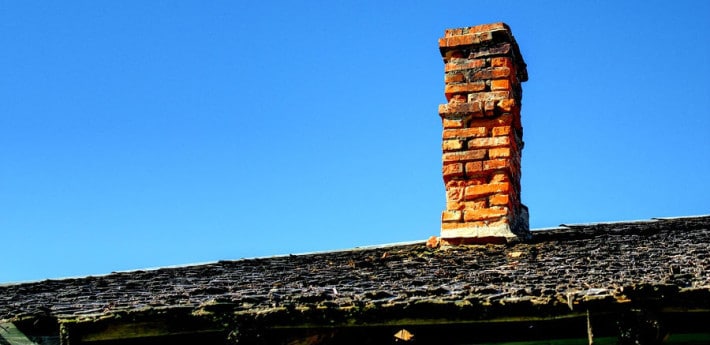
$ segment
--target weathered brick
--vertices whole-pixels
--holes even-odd
[[[493,148],[489,149],[488,153],[488,157],[492,159],[497,158],[511,157],[510,156],[510,151],[511,151],[509,147],[502,147],[498,148]]]
[[[464,123],[463,119],[448,119],[444,118],[442,121],[443,127],[445,129],[449,129],[462,128],[464,127]]]
[[[466,115],[471,115],[475,116],[478,114],[479,116],[482,115],[482,104],[479,102],[471,102],[467,103],[459,103],[439,104],[439,112],[440,116],[457,115],[455,116]]]
[[[471,69],[477,69],[482,68],[486,66],[486,59],[454,59],[449,62],[445,64],[445,72],[457,71]]]
[[[502,136],[510,134],[512,131],[512,127],[510,126],[496,126],[491,129],[491,135],[494,136]]]
[[[498,137],[491,137],[477,138],[469,140],[467,144],[469,148],[487,148],[510,145],[510,136],[500,136]]]
[[[445,83],[458,83],[463,82],[465,81],[465,77],[463,73],[447,73],[449,74],[445,74]]]
[[[447,94],[445,95],[450,104],[451,103],[466,103],[467,101],[467,96],[464,94]]]
[[[447,164],[443,166],[442,171],[444,181],[463,176],[463,164],[459,163],[455,163],[451,164]]]
[[[438,247],[440,244],[440,239],[436,236],[431,236],[426,242],[426,247],[430,249],[434,249]]]
[[[450,140],[444,140],[442,143],[442,150],[446,152],[447,151],[454,151],[459,150],[463,148],[463,141],[458,139],[452,139]]]
[[[490,61],[492,67],[509,67],[507,68],[513,67],[513,60],[509,57],[494,57],[496,58],[491,58]]]
[[[493,36],[490,32],[479,32],[481,33],[476,33],[460,35],[444,37],[439,39],[439,45],[441,48],[445,48],[478,44],[482,42],[486,42],[492,40]]]
[[[514,98],[513,100],[512,98],[507,98],[509,99],[504,99],[500,100],[497,104],[497,107],[504,111],[509,112],[515,109],[517,103]]]
[[[463,200],[464,194],[465,186],[451,186],[447,188],[446,192],[446,196],[447,200],[454,201],[459,201]],[[451,209],[453,208],[448,208]]]
[[[464,209],[474,210],[479,209],[484,209],[488,207],[489,207],[487,198],[483,197],[475,200],[463,201],[461,203]]]
[[[510,200],[509,195],[507,194],[494,194],[489,197],[489,204],[492,206],[504,206],[509,204]]]
[[[468,95],[468,103],[471,103],[492,100],[502,100],[510,98],[512,92],[508,91],[491,91],[489,92],[480,92],[472,93]]]
[[[512,125],[513,119],[512,114],[503,114],[493,118],[476,118],[471,122],[471,126],[484,127],[490,128],[500,126],[507,126]]]
[[[467,177],[468,178],[472,178],[479,175],[483,170],[483,165],[481,161],[476,161],[474,162],[469,162],[465,164],[465,173]]]
[[[483,169],[487,171],[490,170],[494,170],[501,169],[510,168],[510,159],[500,158],[496,159],[492,159],[481,162],[483,163]]]
[[[458,138],[474,138],[483,137],[487,135],[487,127],[470,127],[472,128],[448,129],[444,129],[443,132],[442,137],[444,140]]]
[[[506,79],[496,79],[491,81],[491,90],[506,90],[510,89],[510,81]]]
[[[511,180],[507,173],[503,172],[496,172],[491,175],[490,183],[495,183],[508,182]]]
[[[498,207],[494,208],[472,209],[464,209],[463,216],[464,221],[468,222],[486,220],[498,218],[505,216],[508,212],[508,209],[505,207]]]
[[[462,218],[462,211],[456,210],[447,210],[442,212],[442,222],[460,221]]]
[[[497,67],[491,69],[491,79],[495,79],[508,78],[512,76],[511,71],[511,69],[507,67]]]
[[[501,43],[494,45],[490,46],[480,47],[478,49],[470,51],[469,58],[471,59],[484,57],[488,57],[498,55],[504,55],[510,53],[512,47],[510,43]]]
[[[452,28],[450,29],[446,29],[445,32],[445,37],[456,36],[463,35],[463,28]]]
[[[447,84],[445,87],[445,94],[465,93],[476,92],[482,91],[486,89],[486,85],[484,81],[475,81],[475,82],[455,84]]]
[[[459,187],[463,188],[474,185],[478,185],[485,184],[489,183],[489,178],[483,177],[478,177],[474,178],[471,178],[462,180],[452,181],[445,185],[448,187]]]
[[[484,102],[484,111],[486,115],[486,116],[490,116],[494,115],[495,105],[496,107],[496,101],[490,100]]]
[[[484,197],[474,200],[465,201],[457,200],[447,200],[446,207],[447,210],[454,210],[475,209],[488,208],[488,198]]]
[[[462,28],[462,32],[468,33],[485,32],[492,31],[509,30],[506,24],[500,22],[495,23],[487,24],[482,24],[468,27]]]
[[[444,153],[442,158],[444,163],[456,162],[460,162],[480,160],[486,157],[486,153],[487,153],[485,149],[478,150],[470,150],[454,152],[450,152]]]
[[[444,61],[447,63],[455,59],[460,59],[464,57],[463,55],[464,55],[462,51],[461,50],[453,49],[448,49],[444,51],[442,51],[442,56],[444,57]]]
[[[465,224],[467,223],[459,222],[442,222],[441,227],[442,231],[442,235],[444,235],[446,230],[451,230],[469,227]]]
[[[443,223],[441,228],[442,232],[442,236],[446,235],[447,230],[454,230],[464,228],[488,227],[493,226],[498,226],[506,224],[509,224],[507,217],[500,217],[499,219],[485,220],[487,221],[451,222]],[[442,237],[442,243],[444,243],[444,239]]]
[[[492,70],[491,68],[487,68],[483,69],[474,71],[476,72],[470,73],[470,79],[473,80],[484,80],[493,79],[493,75]]]
[[[467,200],[475,199],[483,196],[487,196],[491,194],[498,193],[508,193],[511,189],[511,184],[508,182],[504,182],[502,183],[496,183],[479,185],[469,186],[466,187],[464,193],[464,198]]]

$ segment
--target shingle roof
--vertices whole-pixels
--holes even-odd
[[[533,232],[532,240],[523,243],[475,245],[433,250],[426,248],[423,243],[346,251],[217,262],[203,265],[109,274],[105,276],[58,280],[0,286],[0,319],[8,321],[39,317],[91,320],[127,312],[142,313],[174,309],[194,313],[219,311],[244,317],[254,315],[284,323],[317,322],[327,315],[331,319],[380,320],[399,317],[454,318],[464,317],[482,319],[514,315],[559,315],[596,306],[625,304],[651,299],[668,306],[710,308],[710,216],[628,222],[573,225]]]

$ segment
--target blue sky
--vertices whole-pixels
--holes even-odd
[[[33,280],[226,259],[324,250],[423,239],[439,233],[440,215],[445,202],[441,170],[441,125],[436,106],[443,102],[443,65],[436,42],[447,28],[502,21],[510,25],[528,65],[529,81],[525,83],[522,112],[524,132],[522,200],[530,209],[531,227],[538,228],[560,224],[710,214],[710,91],[710,1],[555,2],[551,1],[404,2],[136,1],[0,2],[0,225],[3,265],[0,282]]]

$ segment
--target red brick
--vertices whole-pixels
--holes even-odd
[[[507,67],[497,67],[491,69],[491,79],[496,79],[507,78],[511,76],[511,69]]]
[[[443,119],[442,122],[443,128],[446,129],[463,128],[464,126],[464,121],[461,119]]]
[[[497,106],[502,110],[508,112],[512,111],[516,107],[516,103],[515,99],[509,98],[507,99],[503,99],[498,102]]]
[[[468,148],[488,148],[493,147],[506,146],[510,145],[510,136],[500,136],[498,137],[492,137],[478,138],[472,139],[468,141]]]
[[[500,136],[507,135],[511,133],[512,127],[510,126],[496,126],[491,129],[491,135],[495,137],[496,136]]]
[[[512,124],[513,120],[513,116],[510,114],[503,114],[499,116],[494,118],[476,118],[471,122],[471,126],[492,128],[493,127],[504,126],[508,126]]]
[[[439,105],[439,114],[442,116],[458,114],[471,115],[482,115],[482,104],[479,102],[471,102],[469,103],[457,103],[443,104]]]
[[[464,82],[465,80],[465,76],[461,73],[449,73],[445,74],[445,83],[457,83]]]
[[[452,60],[455,59],[459,59],[463,58],[463,52],[459,50],[454,49],[450,49],[443,52],[442,53],[444,58],[444,62],[447,63]]]
[[[468,57],[471,58],[476,58],[489,57],[495,55],[504,55],[510,53],[512,46],[510,43],[500,43],[495,45],[483,47],[479,47],[479,49],[475,49],[471,51]]]
[[[444,140],[442,143],[442,151],[454,151],[459,150],[463,148],[463,141],[461,140],[456,139],[453,139],[449,140]]]
[[[432,249],[436,248],[439,246],[440,242],[439,238],[436,236],[431,236],[426,242],[426,247]]]
[[[502,217],[508,214],[507,208],[503,207],[499,208],[488,208],[472,210],[470,209],[465,209],[463,216],[464,221],[468,222],[473,221],[477,221],[493,219]]]
[[[446,140],[447,139],[462,138],[475,138],[482,137],[487,135],[487,127],[471,127],[473,128],[449,129],[444,129],[443,131],[442,138]]]
[[[493,159],[485,161],[483,161],[483,169],[487,171],[490,170],[494,170],[501,169],[510,168],[510,159],[499,158],[497,159]]]
[[[483,165],[481,161],[477,161],[473,162],[469,162],[465,164],[465,173],[468,178],[474,177],[480,174],[483,170]]]
[[[454,84],[447,84],[445,87],[445,93],[447,94],[464,93],[477,92],[485,90],[486,86],[485,82],[481,81],[475,81],[477,82]]]
[[[496,105],[496,101],[490,100],[484,102],[484,109],[486,116],[490,116],[494,115],[495,105]]]
[[[460,221],[462,218],[462,212],[458,210],[447,210],[442,212],[442,222]]]
[[[493,148],[489,149],[488,154],[489,158],[493,159],[494,158],[499,158],[510,157],[510,148],[506,147],[501,147],[503,148]]]
[[[486,66],[486,59],[454,59],[450,62],[445,64],[445,72],[482,68]]]
[[[496,193],[507,193],[511,190],[511,185],[509,182],[488,184],[469,186],[465,188],[464,195],[464,199],[469,200],[474,199]]]
[[[461,46],[474,45],[479,44],[483,42],[491,41],[493,37],[491,32],[475,32],[465,33],[461,35],[446,36],[439,39],[439,47],[444,48]]]
[[[450,230],[469,227],[466,224],[468,223],[458,222],[442,222],[441,227],[442,231],[442,235],[444,234],[445,230]]]
[[[506,79],[496,79],[491,81],[491,90],[506,90],[510,89],[510,81]]]
[[[445,181],[449,180],[453,178],[462,177],[463,175],[463,164],[459,163],[455,163],[451,164],[448,164],[443,166],[442,171],[443,177]]]
[[[453,230],[463,228],[486,227],[490,227],[502,225],[509,223],[507,217],[501,217],[501,219],[492,221],[493,220],[482,221],[458,222],[446,223],[442,223],[442,235],[445,235],[446,230]],[[444,240],[442,237],[441,241],[444,242]]]
[[[463,209],[468,209],[472,210],[479,209],[483,209],[488,207],[488,203],[487,198],[481,198],[476,200],[470,201],[464,201],[461,203],[463,207]]]
[[[508,182],[511,180],[510,179],[507,173],[499,172],[492,174],[490,182],[493,183]]]
[[[493,91],[489,92],[482,92],[472,93],[468,95],[468,103],[472,103],[477,102],[491,100],[502,100],[510,98],[511,94],[510,91]]]
[[[452,28],[450,29],[446,29],[445,32],[445,37],[462,35],[463,33],[463,28]]]
[[[477,80],[500,79],[510,79],[511,74],[511,70],[506,67],[499,67],[495,68],[487,68],[478,70],[473,73],[470,77],[471,80]]]
[[[463,28],[461,29],[465,32],[470,32],[468,33],[477,32],[484,32],[504,30],[509,30],[505,24],[501,22],[497,22],[497,23],[486,24],[482,24],[474,26]]]
[[[470,45],[477,44],[481,42],[476,36],[472,35],[459,35],[457,36],[452,36],[441,38],[439,40],[439,47],[452,47]]]
[[[489,197],[489,204],[492,206],[505,206],[509,204],[510,203],[510,199],[508,194],[494,194]]]
[[[507,68],[513,67],[513,62],[511,58],[509,57],[494,57],[496,58],[491,58],[491,66],[494,67],[509,67]]]
[[[479,160],[483,159],[486,155],[486,149],[482,149],[480,150],[471,150],[455,152],[449,152],[443,154],[443,163],[472,161]]]
[[[446,188],[455,187],[459,187],[463,188],[474,185],[478,185],[485,184],[489,183],[489,179],[485,177],[476,177],[478,178],[474,178],[462,180],[452,181],[446,184]]]
[[[464,192],[465,187],[461,186],[456,186],[454,187],[450,187],[446,188],[446,196],[447,200],[452,201],[459,201],[463,200]],[[446,207],[449,209],[453,209],[455,208],[450,208]]]
[[[445,94],[446,97],[450,104],[451,103],[466,103],[467,101],[467,96],[466,96],[463,94]]]

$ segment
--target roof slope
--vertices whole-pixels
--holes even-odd
[[[710,309],[710,216],[628,222],[562,226],[558,228],[533,232],[532,240],[524,243],[475,245],[433,250],[417,244],[314,254],[228,261],[185,267],[118,273],[97,277],[57,280],[0,286],[0,320],[10,321],[38,317],[91,321],[123,313],[145,313],[175,309],[195,315],[218,312],[241,317],[254,316],[280,324],[290,324],[328,320],[386,321],[401,318],[462,318],[491,319],[516,315],[561,315],[583,309],[653,300],[669,307]]]

